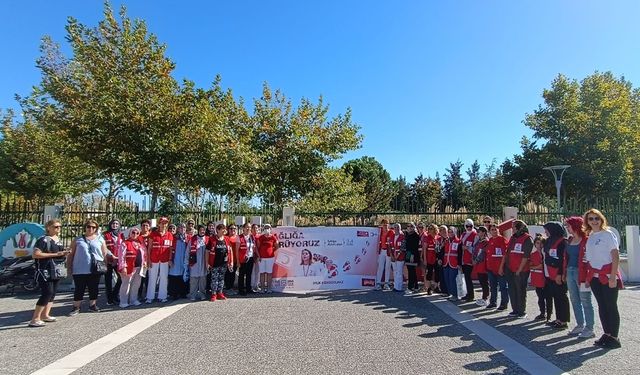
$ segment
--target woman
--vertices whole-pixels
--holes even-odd
[[[99,312],[100,310],[97,306],[98,290],[98,286],[101,274],[94,271],[93,262],[104,262],[107,253],[107,249],[103,237],[98,235],[98,223],[92,219],[88,219],[85,224],[85,233],[73,241],[71,245],[71,252],[68,258],[69,271],[73,276],[75,286],[73,307],[68,316],[76,316],[80,311],[81,305],[84,295],[86,289],[88,289],[90,303],[89,308],[89,312]]]
[[[440,281],[437,288],[436,287],[436,292],[442,294],[446,297],[449,297],[448,287],[446,284],[446,279],[444,275],[444,269],[443,265],[444,259],[444,251],[449,240],[448,235],[448,229],[445,225],[441,225],[438,229],[438,235],[436,238],[435,246],[436,256],[437,261],[435,271],[438,276],[437,277]]]
[[[535,288],[538,299],[538,305],[541,313],[533,319],[535,320],[546,320],[547,324],[550,321],[553,310],[553,299],[550,291],[546,286],[546,282],[544,270],[544,248],[545,240],[539,233],[534,240],[534,248],[531,253],[530,260],[531,284]]]
[[[303,249],[301,252],[300,263],[296,268],[295,277],[310,277],[321,276],[326,273],[322,267],[318,263],[314,262],[313,257],[311,251],[307,249]]]
[[[574,216],[566,219],[565,221],[570,237],[569,237],[566,255],[567,256],[565,277],[574,314],[577,325],[570,333],[581,338],[590,338],[595,337],[594,329],[594,311],[592,301],[591,292],[586,281],[587,275],[587,264],[584,258],[588,238],[583,228],[584,222],[582,217]]]
[[[439,278],[436,272],[437,257],[436,248],[436,243],[439,239],[438,233],[438,228],[434,223],[427,226],[427,232],[422,242],[422,246],[423,262],[426,266],[425,287],[428,295],[432,295],[432,290],[436,289],[438,284]]]
[[[556,314],[556,320],[548,324],[557,329],[564,329],[568,328],[568,323],[570,319],[569,302],[567,295],[567,286],[564,280],[564,266],[567,243],[564,237],[565,233],[564,228],[560,222],[549,222],[543,225],[547,239],[544,245],[544,266],[546,281],[546,286],[550,292],[555,306]]]
[[[614,234],[609,230],[607,220],[599,210],[593,208],[585,213],[584,218],[586,233],[589,236],[586,245],[585,257],[590,264],[589,276],[591,289],[598,304],[599,316],[604,333],[594,344],[605,348],[612,349],[621,348],[619,336],[620,318],[617,304],[618,290],[623,288],[621,275],[619,271],[619,255],[618,240]]]
[[[464,276],[467,291],[467,295],[461,298],[468,302],[474,301],[474,288],[472,279],[473,263],[473,251],[477,241],[477,233],[474,227],[474,223],[472,219],[469,218],[465,220],[465,231],[460,238],[461,250],[458,254],[458,262],[461,266]]]
[[[215,302],[217,300],[227,300],[226,296],[223,293],[224,279],[226,271],[233,269],[233,250],[230,242],[226,236],[225,237],[226,228],[224,224],[218,224],[216,227],[216,236],[210,238],[209,247],[208,267],[211,271],[211,284],[212,292],[210,300],[211,302]]]
[[[392,257],[391,255],[392,262],[391,262],[393,273],[393,279],[394,291],[401,292],[403,291],[404,275],[404,267],[406,251],[405,248],[405,235],[401,228],[401,224],[397,223],[394,226],[395,237],[394,235]]]
[[[407,294],[411,294],[418,291],[418,286],[416,269],[419,256],[419,248],[420,236],[415,230],[415,223],[409,223],[405,237],[405,247],[406,251],[405,258],[405,263],[407,266],[408,277]]]
[[[391,253],[395,234],[392,228],[391,230],[387,219],[382,219],[380,229],[380,240],[378,250],[377,268],[376,279],[376,285],[375,290],[387,290],[389,283],[391,271]]]
[[[120,274],[122,282],[119,292],[121,308],[126,308],[131,305],[137,306],[142,305],[138,298],[138,291],[143,277],[146,266],[146,248],[139,242],[140,230],[135,227],[130,230],[128,238],[122,243],[119,251],[118,266],[118,270]]]
[[[148,252],[149,240],[151,233],[151,221],[147,219],[143,219],[140,223],[141,230],[139,235],[138,240],[146,251]],[[148,275],[147,267],[144,267],[142,277],[141,283],[140,287],[138,291],[138,300],[142,300],[146,294],[146,290],[148,285],[148,280],[147,273]]]
[[[37,302],[32,318],[28,325],[31,327],[42,327],[48,322],[55,322],[56,318],[50,315],[50,313],[57,289],[59,279],[55,274],[55,260],[61,260],[70,253],[64,249],[60,241],[59,234],[61,230],[61,222],[55,218],[45,223],[46,235],[38,239],[35,244],[32,257],[35,259],[36,273],[36,279],[41,289],[41,295]]]
[[[443,268],[448,291],[451,296],[450,301],[457,301],[459,296],[458,295],[456,279],[459,270],[458,255],[460,248],[460,241],[457,235],[457,228],[450,226],[447,233],[449,239],[444,250],[444,255]]]
[[[207,261],[207,246],[210,238],[206,235],[206,227],[202,225],[197,225],[197,234],[192,237],[188,254],[187,255],[188,260],[190,277],[189,281],[190,287],[190,291],[189,295],[191,301],[195,301],[199,297],[201,301],[206,297]]]
[[[497,310],[502,311],[507,309],[509,302],[509,295],[506,280],[501,269],[503,262],[503,258],[508,244],[506,239],[500,234],[497,226],[492,224],[489,228],[490,238],[486,256],[487,268],[490,286],[490,300],[487,309],[492,309],[497,307]],[[497,305],[497,301],[498,285],[500,290],[500,306]]]
[[[124,236],[121,232],[121,224],[119,220],[113,219],[108,224],[108,230],[103,233],[104,240],[108,250],[107,257],[107,271],[104,278],[105,288],[105,293],[107,297],[107,305],[114,305],[120,302],[118,294],[120,290],[122,282],[120,275],[117,271],[119,255],[119,250],[124,240]],[[115,286],[113,283],[114,275],[116,280]]]
[[[226,235],[230,243],[232,250],[234,259],[238,259],[239,237],[237,233],[237,227],[234,223],[227,226],[227,233]],[[235,295],[236,293],[233,289],[236,279],[236,274],[237,266],[238,265],[234,264],[234,268],[226,272],[224,280],[224,292],[229,295]]]
[[[478,241],[474,247],[472,256],[473,270],[476,274],[482,289],[482,298],[477,300],[476,303],[479,306],[487,306],[487,300],[489,296],[489,286],[486,265],[486,251],[489,245],[487,232],[487,228],[481,225],[477,230]]]
[[[242,225],[242,233],[238,239],[239,246],[238,253],[239,273],[238,284],[239,294],[242,295],[253,294],[254,292],[252,288],[252,280],[254,264],[254,255],[256,251],[256,241],[251,231],[251,226],[248,222]]]
[[[181,298],[186,298],[189,290],[188,284],[187,271],[188,265],[186,257],[190,243],[187,239],[186,234],[186,226],[184,223],[180,223],[177,227],[175,238],[175,251],[172,256],[172,260],[170,264],[168,275],[168,295],[173,301]]]
[[[505,275],[507,280],[511,303],[513,311],[508,315],[522,319],[526,318],[526,296],[529,274],[529,259],[533,246],[533,242],[529,234],[527,224],[520,220],[513,221],[513,234],[509,241],[507,248],[506,255],[502,260],[501,273]]]
[[[254,265],[251,280],[251,289],[254,294],[260,292],[259,284],[260,280],[260,272],[257,260],[258,256],[257,246],[256,248],[256,251],[254,252],[253,261]],[[251,234],[257,245],[259,240],[260,234],[260,226],[257,224],[251,224]]]

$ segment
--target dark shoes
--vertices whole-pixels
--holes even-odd
[[[496,310],[503,311],[507,309],[507,305],[501,305],[497,308],[498,309]]]
[[[96,304],[89,306],[88,310],[90,311],[88,312],[100,312],[100,310],[97,306]]]
[[[541,313],[541,314],[535,317],[534,320],[546,320],[546,318],[545,314]]]
[[[603,334],[599,339],[594,342],[594,345],[597,346],[608,349],[616,349],[621,348],[621,344],[619,340],[620,339],[616,339],[609,335],[605,334]]]

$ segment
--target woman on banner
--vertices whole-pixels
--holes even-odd
[[[107,305],[114,305],[119,303],[119,292],[122,282],[121,277],[117,270],[119,255],[119,250],[124,240],[124,236],[121,232],[121,224],[119,220],[113,219],[108,224],[108,231],[103,232],[103,236],[108,250],[106,262],[107,267],[107,271],[105,274],[105,289],[107,300]]]
[[[99,312],[100,310],[97,305],[98,291],[98,287],[101,274],[96,266],[96,262],[104,262],[107,253],[107,249],[103,237],[98,234],[98,224],[94,219],[90,219],[85,222],[85,231],[83,235],[75,239],[71,245],[71,251],[68,257],[67,263],[69,267],[69,273],[73,274],[74,286],[74,299],[72,311],[68,314],[75,317],[80,311],[81,305],[85,291],[88,289],[90,303],[89,308],[89,312]]]
[[[207,260],[207,246],[209,242],[209,236],[206,235],[206,227],[203,225],[198,225],[196,235],[191,238],[188,256],[189,272],[190,276],[189,283],[189,297],[191,301],[195,301],[198,298],[203,301],[206,296]]]
[[[405,237],[405,263],[407,267],[408,279],[407,290],[407,294],[410,294],[418,292],[418,283],[416,269],[420,255],[419,250],[420,237],[415,230],[415,223],[409,223]]]
[[[539,234],[537,234],[534,240],[534,247],[531,253],[530,260],[530,271],[531,285],[535,288],[538,299],[538,305],[541,313],[533,319],[535,320],[546,320],[546,323],[550,321],[553,310],[553,300],[550,289],[546,287],[546,282],[544,268],[544,251],[545,239]]]
[[[576,334],[581,338],[590,338],[595,337],[594,328],[594,311],[592,301],[592,294],[587,281],[587,272],[588,264],[585,259],[586,245],[588,238],[583,228],[584,222],[582,217],[576,216],[565,219],[566,226],[570,236],[568,240],[568,244],[566,254],[566,272],[564,273],[577,326],[569,334]]]
[[[61,230],[61,222],[57,219],[51,219],[45,225],[46,235],[38,239],[35,244],[32,257],[35,261],[36,273],[36,279],[41,289],[41,294],[38,300],[31,320],[28,325],[31,327],[41,327],[50,322],[55,322],[57,319],[49,314],[56,294],[59,278],[55,276],[55,265],[54,260],[62,260],[70,253],[63,246],[60,241],[59,234]]]
[[[565,256],[567,244],[564,228],[560,222],[549,222],[543,225],[547,237],[544,247],[544,266],[546,281],[546,285],[553,299],[555,307],[556,321],[548,323],[554,328],[559,329],[567,329],[570,318],[569,301],[567,295],[567,286],[564,275]]]
[[[443,295],[448,298],[450,294],[444,273],[444,256],[446,247],[449,241],[448,233],[448,229],[446,225],[441,225],[438,229],[438,236],[436,240],[435,246],[437,262],[436,271],[440,280],[439,286],[439,290],[435,290]]]
[[[405,289],[403,287],[404,279],[404,267],[406,251],[405,246],[405,235],[401,228],[401,224],[397,223],[394,226],[395,237],[394,235],[392,254],[392,266],[394,291],[401,292]]]
[[[321,264],[322,263],[314,262],[312,252],[306,248],[301,251],[300,264],[296,267],[295,276],[298,277],[313,277],[322,276],[326,273]]]
[[[140,230],[135,226],[129,231],[129,235],[127,239],[121,243],[121,247],[118,253],[118,271],[120,274],[122,282],[119,292],[119,297],[120,301],[119,306],[122,308],[126,308],[131,305],[137,306],[142,305],[138,298],[138,291],[144,271],[146,267],[146,249],[139,240]]]
[[[477,300],[476,303],[479,306],[487,306],[487,300],[489,296],[489,286],[486,265],[486,256],[489,245],[487,227],[482,226],[477,229],[477,236],[478,240],[473,249],[473,255],[472,260],[473,266],[473,270],[476,274],[482,289],[482,298]]]
[[[436,248],[436,244],[439,239],[438,232],[438,227],[434,224],[430,224],[427,228],[426,234],[423,238],[422,245],[422,261],[425,266],[425,287],[428,295],[432,295],[433,290],[438,286],[439,278],[436,271],[437,257]]]
[[[388,289],[391,271],[391,253],[395,234],[393,230],[389,228],[389,223],[387,219],[382,219],[381,222],[378,252],[377,270],[376,277],[376,285],[375,290]]]
[[[519,318],[526,318],[526,296],[529,274],[529,259],[533,246],[533,242],[529,234],[527,224],[520,220],[513,221],[513,234],[509,241],[507,248],[506,255],[503,259],[500,269],[500,274],[506,276],[511,303],[513,311],[508,315]]]
[[[461,251],[458,254],[458,260],[463,272],[467,291],[467,295],[460,298],[468,302],[474,301],[474,289],[472,277],[473,265],[473,251],[478,239],[476,230],[474,228],[474,223],[472,219],[468,218],[465,221],[465,231],[460,238]]]
[[[590,265],[588,272],[591,289],[598,304],[599,316],[604,333],[599,339],[595,341],[594,345],[610,349],[621,348],[619,336],[620,318],[617,303],[619,289],[623,288],[622,280],[619,268],[619,255],[618,240],[609,228],[605,216],[598,210],[592,208],[585,213],[584,218],[586,233],[589,237],[586,244],[586,251],[585,256]]]
[[[507,284],[502,270],[503,264],[503,258],[508,245],[506,239],[500,234],[497,225],[491,225],[489,229],[490,236],[489,245],[487,249],[486,261],[490,287],[490,300],[487,309],[491,309],[496,308],[501,311],[506,310],[509,302],[509,296]],[[500,305],[497,307],[498,287],[500,291]]]
[[[457,235],[457,228],[450,226],[447,231],[448,239],[444,249],[444,254],[443,267],[448,293],[449,291],[451,301],[457,301],[459,296],[458,295],[456,279],[459,269],[459,261],[460,241]]]

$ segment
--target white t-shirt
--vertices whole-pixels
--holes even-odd
[[[619,248],[618,240],[614,234],[609,229],[604,231],[596,232],[592,232],[587,240],[586,247],[585,257],[590,263],[593,268],[600,269],[607,264],[612,263],[611,250]]]

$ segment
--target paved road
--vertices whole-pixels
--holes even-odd
[[[620,293],[623,349],[609,352],[592,347],[592,340],[578,340],[528,320],[511,320],[503,313],[489,312],[472,304],[450,303],[436,296],[416,295],[408,297],[393,292],[345,291],[299,296],[277,294],[252,298],[231,298],[226,301],[144,306],[125,310],[104,308],[102,313],[85,313],[73,318],[61,317],[59,321],[39,329],[25,328],[35,302],[35,295],[0,298],[0,374],[29,374],[81,349],[98,354],[101,345],[107,348],[142,323],[153,324],[155,315],[173,313],[91,362],[91,356],[80,355],[88,362],[75,372],[82,374],[228,374],[261,373],[296,374],[461,374],[468,373],[491,374],[521,374],[526,372],[502,352],[494,348],[496,337],[505,335],[514,340],[514,351],[519,354],[519,347],[553,367],[575,374],[613,373],[622,374],[637,374],[636,358],[640,355],[638,313],[640,309],[640,288],[632,287]],[[70,310],[70,294],[63,294],[57,300],[53,315],[62,316]],[[473,331],[474,317],[489,324],[481,335]],[[535,293],[529,292],[529,316],[535,316]],[[123,327],[117,334],[109,336],[93,346],[87,346]]]

